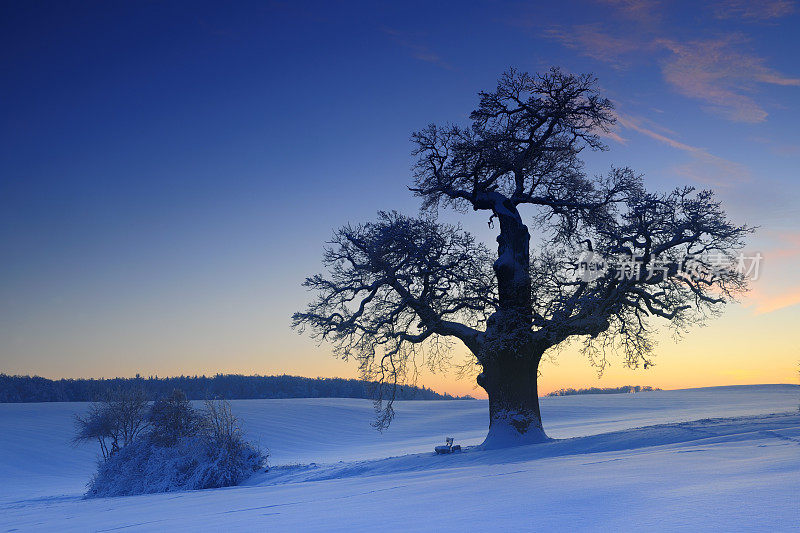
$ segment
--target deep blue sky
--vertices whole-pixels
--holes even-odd
[[[766,253],[767,274],[726,325],[735,330],[759,320],[796,320],[800,291],[793,264],[800,256],[797,167],[800,162],[800,78],[797,6],[781,0],[751,5],[735,0],[673,3],[650,0],[588,0],[584,2],[387,3],[273,2],[5,2],[0,9],[0,228],[0,371],[60,376],[234,371],[351,375],[355,370],[288,330],[289,315],[306,301],[299,281],[317,269],[322,244],[335,226],[372,217],[379,208],[415,212],[417,203],[409,193],[410,133],[430,122],[463,121],[476,102],[475,92],[492,88],[499,74],[510,65],[535,72],[556,64],[569,71],[597,73],[604,92],[615,101],[621,121],[607,153],[588,155],[589,172],[602,172],[611,164],[630,165],[646,174],[652,189],[687,183],[716,188],[736,220],[763,226],[753,247]],[[742,380],[778,380],[798,357],[786,337],[769,378],[746,373]],[[464,224],[491,241],[483,219],[469,214]]]

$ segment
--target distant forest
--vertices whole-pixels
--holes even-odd
[[[549,393],[545,396],[564,396],[584,394],[607,394],[630,393],[634,393],[650,391],[656,391],[661,389],[648,386],[636,386],[626,385],[626,386],[607,388],[599,388],[595,387],[578,389],[570,388],[560,389]]]
[[[372,398],[376,384],[362,380],[334,378],[310,378],[286,375],[271,376],[223,374],[212,376],[148,377],[97,379],[66,379],[52,380],[36,376],[21,376],[0,374],[0,403],[41,402],[80,402],[97,400],[108,390],[131,387],[142,388],[151,400],[166,396],[175,389],[183,390],[190,400],[200,400],[208,398],[217,398],[230,400],[245,399],[317,398]],[[412,386],[398,386],[396,400],[442,400],[465,399],[470,397],[455,397],[448,394],[440,394],[428,388]]]

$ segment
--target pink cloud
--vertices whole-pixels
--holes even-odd
[[[785,143],[783,140],[779,141],[769,137],[759,136],[750,136],[749,140],[766,146],[773,154],[786,157],[790,157],[800,155],[800,144],[796,143]]]
[[[784,260],[793,260],[798,257],[800,257],[800,232],[780,232],[775,235],[778,244],[767,252],[769,256],[772,260],[786,261]]]
[[[765,263],[762,267],[767,266],[773,274],[774,282],[778,279],[789,280],[796,280],[791,274],[796,272],[795,266],[800,259],[800,231],[791,231],[777,232],[764,230],[766,235],[774,244],[765,250],[762,255]],[[784,284],[769,284],[765,285],[758,281],[756,281],[744,301],[745,305],[752,307],[756,314],[763,314],[799,304],[800,300],[800,285],[786,287]],[[777,271],[783,273],[780,277],[774,278]]]
[[[619,132],[612,129],[606,130],[598,129],[594,132],[600,137],[608,140],[612,140],[624,145],[627,145],[628,140],[620,135]]]
[[[627,62],[623,58],[628,55],[641,52],[642,44],[634,40],[616,37],[602,31],[600,24],[588,24],[569,27],[553,27],[545,30],[545,36],[558,41],[565,46],[578,51],[584,55],[610,64],[616,68],[623,68],[627,66]]]
[[[655,127],[644,127],[642,123],[655,124],[650,121],[641,117],[635,117],[621,114],[617,114],[617,120],[619,124],[625,128],[631,129],[661,142],[677,149],[689,152],[693,154],[706,153],[704,149],[696,147],[680,142],[654,130],[659,128]]]
[[[758,123],[766,120],[768,113],[754,96],[760,84],[800,88],[800,78],[785,75],[767,66],[763,58],[747,50],[747,39],[737,33],[714,39],[683,41],[658,36],[658,31],[641,32],[609,33],[598,23],[567,27],[555,26],[545,31],[544,35],[583,55],[608,64],[617,69],[627,68],[635,61],[643,62],[653,57],[660,58],[662,75],[666,83],[685,96],[703,102],[707,110],[734,122]],[[621,0],[596,0],[619,6],[634,13],[654,8],[652,3]]]
[[[710,153],[704,148],[693,146],[677,140],[670,136],[671,132],[646,119],[622,114],[617,114],[617,121],[620,126],[637,132],[678,150],[684,151],[692,156],[692,160],[688,163],[674,167],[674,171],[699,183],[716,186],[725,186],[750,180],[750,171],[743,165],[723,158]]]
[[[775,293],[771,292],[766,292],[756,289],[750,291],[744,301],[745,305],[753,308],[753,312],[758,315],[768,313],[799,304],[800,304],[800,287],[796,287],[785,290]]]
[[[414,37],[402,32],[389,28],[384,28],[383,32],[390,36],[396,43],[410,51],[412,57],[421,61],[427,62],[447,70],[453,70],[453,66],[436,53],[431,50],[425,45],[420,42],[418,38]]]
[[[722,19],[738,18],[746,20],[756,20],[761,21],[785,17],[793,13],[796,7],[796,3],[791,0],[725,0],[718,1],[714,7],[714,14],[717,18]]]
[[[663,63],[662,70],[665,80],[683,95],[706,102],[710,110],[730,120],[741,122],[757,123],[765,120],[768,114],[750,95],[754,90],[755,82],[785,86],[800,86],[800,78],[787,77],[765,65],[763,59],[757,56],[739,51],[736,47],[744,41],[740,36],[730,36],[721,39],[681,43],[661,38],[657,44],[672,53]]]
[[[598,2],[616,8],[621,15],[642,24],[648,24],[657,21],[660,17],[659,9],[661,6],[661,0],[595,0]]]

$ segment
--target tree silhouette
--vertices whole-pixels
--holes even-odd
[[[593,363],[603,368],[608,354],[621,352],[628,367],[649,366],[655,318],[664,320],[680,331],[719,312],[722,305],[747,287],[735,254],[752,228],[731,224],[711,192],[683,188],[667,193],[647,193],[641,178],[628,168],[612,168],[606,176],[591,178],[584,173],[580,154],[583,149],[602,150],[601,134],[614,124],[613,104],[598,94],[593,76],[566,74],[555,68],[537,76],[512,70],[502,75],[494,92],[482,92],[469,127],[431,125],[412,136],[415,158],[413,192],[422,199],[422,215],[417,219],[383,211],[375,222],[339,229],[324,254],[325,273],[308,278],[304,284],[316,293],[316,299],[293,317],[293,326],[333,343],[338,356],[357,359],[364,374],[387,384],[383,391],[388,402],[377,424],[382,428],[391,421],[392,388],[406,377],[420,356],[434,366],[448,358],[453,341],[464,343],[481,369],[477,382],[489,395],[490,423],[486,448],[545,440],[539,407],[537,385],[539,363],[547,351],[578,338]],[[435,220],[440,206],[488,212],[490,226],[498,228],[496,257],[462,229]],[[519,208],[527,205],[538,246],[531,250],[531,234]]]

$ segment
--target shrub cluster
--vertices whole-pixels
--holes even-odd
[[[237,485],[266,464],[267,456],[259,447],[245,440],[238,420],[225,400],[206,400],[203,410],[195,410],[182,391],[176,389],[172,394],[149,405],[144,401],[145,409],[140,408],[141,393],[117,390],[101,402],[92,405],[86,416],[78,417],[76,441],[98,440],[103,457],[99,462],[97,471],[88,485],[87,497],[103,497],[223,487]],[[130,427],[137,428],[131,435]]]

